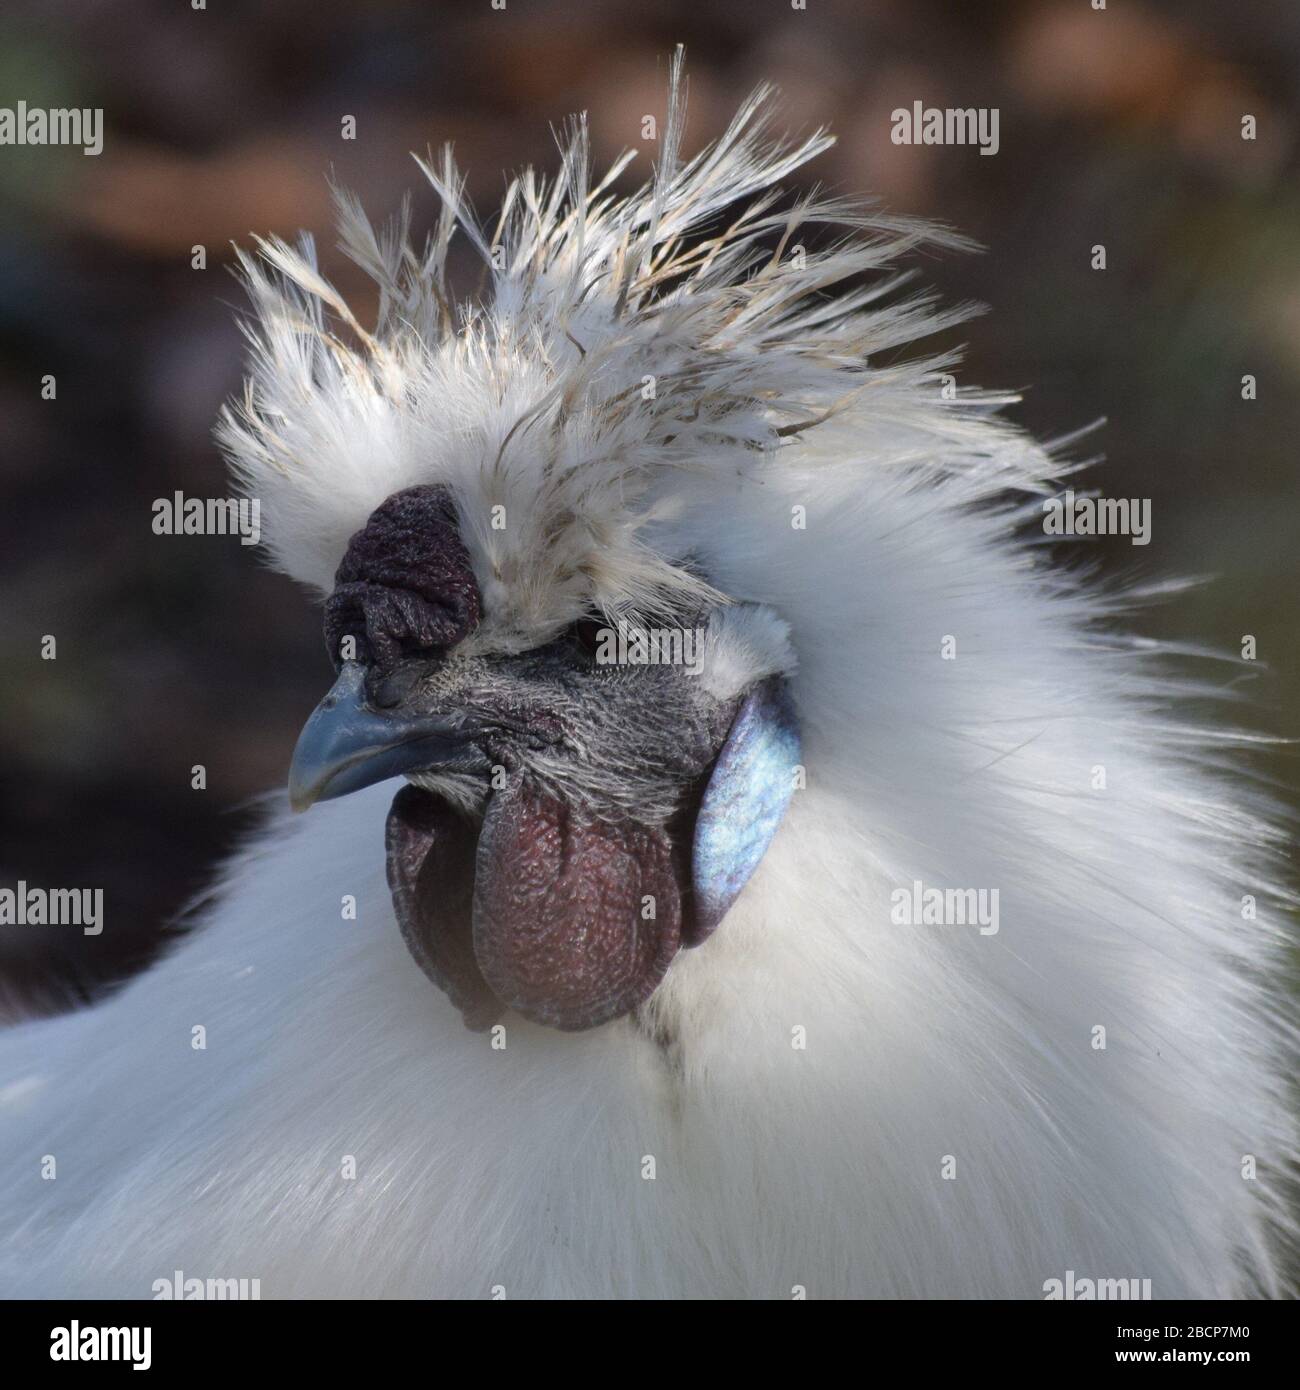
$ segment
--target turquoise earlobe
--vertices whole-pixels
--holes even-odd
[[[695,921],[689,944],[698,944],[712,932],[728,911],[761,860],[777,830],[794,791],[801,750],[798,722],[785,678],[773,675],[758,683],[744,698],[711,774],[697,815],[692,848],[692,877]]]

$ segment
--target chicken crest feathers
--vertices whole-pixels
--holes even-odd
[[[965,437],[985,456],[1015,439],[983,418],[1000,399],[972,394],[940,407],[935,377],[951,358],[875,366],[875,357],[962,319],[967,311],[936,312],[929,301],[890,296],[905,275],[878,273],[918,243],[964,244],[951,233],[811,193],[783,211],[781,181],[833,143],[820,129],[799,143],[771,137],[772,91],[760,86],[719,139],[685,161],[679,155],[687,99],[677,52],[654,177],[627,197],[611,187],[635,156],[628,152],[593,183],[585,117],[574,119],[561,140],[561,174],[550,184],[529,168],[511,182],[492,231],[477,224],[450,152],[418,163],[442,199],[441,215],[422,250],[411,241],[409,199],[389,227],[376,231],[353,196],[336,193],[342,250],[375,282],[377,321],[368,329],[320,271],[312,238],[259,240],[260,259],[238,252],[252,304],[251,372],[242,401],[226,409],[217,432],[242,490],[261,499],[266,544],[277,567],[324,592],[350,535],[385,497],[402,487],[435,481],[451,488],[498,640],[530,645],[590,607],[635,616],[667,613],[718,593],[663,542],[660,524],[674,515],[673,475],[702,469],[743,475],[830,419],[869,400],[872,419],[919,418],[952,449]],[[487,290],[481,301],[454,301],[448,273],[449,250],[458,231],[481,257]],[[799,236],[815,223],[831,229],[829,245],[807,249]],[[1038,456],[1020,481],[1043,472]]]

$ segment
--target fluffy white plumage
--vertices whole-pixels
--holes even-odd
[[[0,1278],[7,1293],[138,1295],[172,1273],[261,1279],[263,1295],[512,1296],[919,1296],[1038,1297],[1054,1276],[1146,1277],[1157,1297],[1277,1290],[1269,1226],[1286,1224],[1278,1182],[1296,1147],[1283,1094],[1278,950],[1288,898],[1276,882],[1277,821],[1232,770],[1232,738],[1188,724],[1179,710],[1204,684],[1173,673],[1166,653],[1111,630],[1125,604],[1049,567],[1016,530],[1067,469],[994,414],[999,397],[941,398],[939,359],[879,360],[956,317],[889,297],[897,278],[859,282],[934,232],[820,200],[776,211],[778,182],[826,144],[768,145],[760,93],[716,146],[679,165],[682,102],[674,100],[655,180],[628,200],[588,183],[585,131],[573,128],[553,187],[527,174],[511,186],[495,232],[475,228],[449,158],[430,174],[447,209],[427,251],[413,251],[402,226],[380,236],[342,199],[343,244],[380,285],[379,324],[364,330],[316,269],[311,248],[269,243],[246,268],[258,314],[249,395],[221,432],[243,487],[262,500],[267,544],[286,573],[326,591],[349,536],[388,494],[417,482],[450,486],[484,597],[486,643],[535,646],[594,602],[612,613],[669,613],[702,589],[771,606],[789,626],[808,779],[758,871],[713,938],[678,957],[648,1008],[668,1048],[629,1018],[573,1036],[507,1018],[505,1050],[493,1049],[412,966],[394,922],[382,864],[387,785],[273,824],[226,870],[216,907],[162,964],[93,1010],[12,1029],[0,1044]],[[894,925],[890,893],[913,883],[1000,890],[1000,931]],[[483,251],[492,291],[479,309],[453,309],[444,260],[456,226]],[[792,255],[804,227],[839,226],[833,246]],[[341,920],[341,894],[357,896],[358,921]],[[1258,898],[1259,921],[1242,921],[1242,895]]]

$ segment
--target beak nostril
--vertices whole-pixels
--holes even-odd
[[[375,709],[390,709],[401,703],[411,692],[429,669],[429,660],[404,662],[393,669],[384,671],[372,670],[366,677],[366,697],[369,704]]]

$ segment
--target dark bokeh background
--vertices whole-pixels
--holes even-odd
[[[1242,633],[1256,633],[1265,662],[1243,716],[1262,732],[1297,733],[1295,494],[1300,433],[1300,7],[1292,0],[1115,0],[1101,13],[1084,1],[811,0],[802,12],[782,0],[515,0],[458,4],[215,0],[202,12],[179,0],[7,0],[0,21],[0,106],[103,106],[105,150],[0,148],[0,885],[103,886],[109,927],[100,939],[0,927],[0,976],[37,992],[81,991],[140,960],[250,818],[249,798],[282,780],[297,727],[329,678],[315,610],[232,538],[156,537],[150,528],[155,497],[221,495],[226,484],[209,429],[241,374],[229,241],[312,228],[331,274],[365,294],[332,248],[326,179],[331,170],[382,218],[410,186],[422,221],[436,208],[407,153],[453,139],[480,211],[494,205],[506,166],[555,164],[551,125],[588,108],[599,162],[639,140],[642,115],[662,112],[667,54],[687,43],[691,108],[688,147],[715,133],[752,84],[770,78],[783,89],[792,126],[832,125],[841,142],[808,176],[962,228],[991,249],[984,256],[930,258],[923,271],[951,299],[980,299],[993,313],[969,326],[964,382],[1028,389],[1017,417],[1044,438],[1108,417],[1090,444],[1108,456],[1093,480],[1111,494],[1153,498],[1153,544],[1098,547],[1110,572],[1216,574],[1217,581],[1143,619],[1150,631],[1237,650]],[[1001,108],[1001,151],[891,145],[889,112],[912,103]],[[1280,749],[1265,768],[1290,784],[1296,764]],[[1090,270],[1090,247],[1105,243],[1110,268]],[[1241,376],[1257,376],[1259,400],[1241,401]],[[43,635],[58,637],[57,661],[40,659]],[[194,763],[208,767],[207,790],[190,789]],[[44,374],[57,376],[57,400],[39,398]],[[1254,143],[1239,135],[1245,113],[1259,120]],[[192,246],[207,247],[208,269],[191,269]],[[342,116],[357,117],[357,140],[341,139]]]

